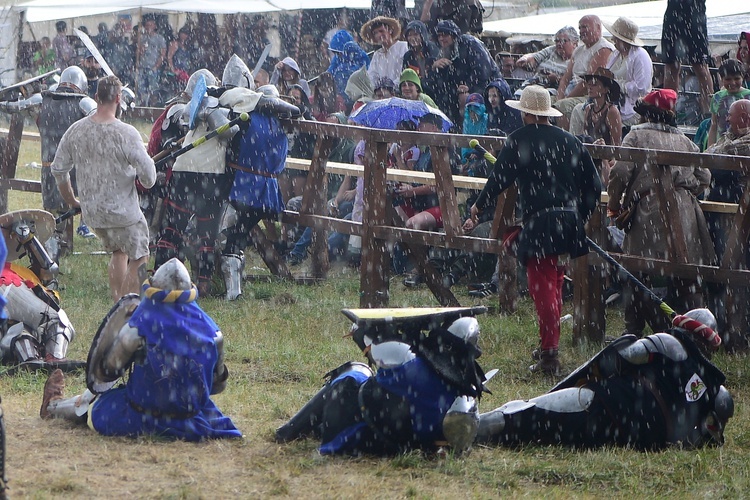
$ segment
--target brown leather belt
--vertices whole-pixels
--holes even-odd
[[[228,166],[234,169],[242,171],[248,173],[268,178],[277,178],[278,175],[267,172],[263,172],[244,167],[232,162],[228,162]]]
[[[51,167],[52,163],[53,162],[42,162],[42,167]]]

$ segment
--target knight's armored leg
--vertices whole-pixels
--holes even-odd
[[[189,203],[189,198],[196,188],[182,171],[174,174],[169,186],[169,194],[164,203],[166,206],[164,227],[161,232],[156,246],[155,257],[155,270],[172,258],[176,257],[184,261],[183,249],[184,245],[184,235],[193,211]]]
[[[536,442],[546,444],[566,444],[582,446],[604,443],[609,429],[609,422],[601,418],[602,414],[595,402],[595,392],[587,388],[568,388],[546,394],[527,401],[512,401],[492,411],[480,415],[477,443],[496,443],[508,445]]]
[[[202,202],[196,202],[197,210],[197,233],[199,238],[197,284],[200,296],[207,296],[211,288],[211,282],[216,270],[216,262],[219,258],[217,254],[219,235],[225,211],[225,201],[228,197],[231,186],[231,176],[224,174],[219,175],[206,175],[206,187],[203,191],[206,195]]]
[[[15,338],[13,345],[13,349],[18,360],[22,363],[39,360],[41,359],[39,346],[35,338],[27,332],[25,330],[22,334]]]
[[[58,369],[53,371],[45,384],[43,400],[40,410],[40,417],[44,419],[61,418],[77,421],[85,421],[90,404],[92,403],[96,396],[87,389],[84,393],[65,399],[64,398],[64,386],[65,388],[64,376],[61,370]]]
[[[348,403],[354,403],[354,407],[358,407],[356,395],[362,382],[373,375],[369,367],[361,363],[351,362],[343,365],[329,373],[330,379],[311,400],[307,403],[284,425],[277,429],[275,438],[277,442],[287,442],[310,435],[333,434],[334,437],[341,430],[340,419],[334,417],[334,413],[341,413],[331,409],[326,412],[327,405],[335,401],[339,407],[345,401],[338,401],[342,396],[353,388],[354,399],[348,398]]]
[[[232,301],[237,300],[242,294],[241,286],[245,260],[244,254],[223,254],[221,258],[221,267],[226,287],[226,301]]]
[[[453,449],[459,454],[469,450],[477,435],[479,423],[479,418],[477,404],[475,398],[466,396],[458,396],[446,414],[443,420],[443,433],[446,439]]]
[[[157,269],[172,258],[178,257],[179,249],[182,238],[175,228],[167,225],[161,232],[161,236],[156,243],[155,254],[154,268]]]
[[[213,214],[205,218],[199,217],[197,223],[197,231],[199,236],[197,254],[197,278],[196,283],[201,296],[208,296],[211,286],[211,281],[215,271],[216,251],[215,245],[218,233],[218,214]]]
[[[7,333],[0,342],[0,349],[3,353],[4,360],[20,363],[31,364],[37,363],[41,366],[43,362],[40,352],[40,346],[36,339],[23,323],[17,323],[8,329]]]
[[[55,361],[64,360],[66,357],[68,346],[75,336],[75,331],[66,314],[63,310],[57,311],[57,318],[53,318],[49,321],[40,325],[39,329],[43,334],[45,353],[45,361]]]

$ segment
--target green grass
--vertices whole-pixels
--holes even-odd
[[[726,429],[726,446],[695,451],[672,449],[654,454],[610,447],[594,451],[575,451],[560,447],[525,446],[517,449],[475,447],[469,456],[434,457],[415,452],[394,458],[321,458],[315,451],[317,443],[310,439],[281,446],[272,441],[273,432],[319,389],[323,374],[347,360],[364,360],[352,341],[344,337],[350,326],[339,309],[359,306],[358,274],[335,266],[328,281],[307,287],[280,281],[243,285],[247,299],[230,304],[215,298],[201,299],[201,304],[223,330],[227,343],[227,362],[231,375],[227,390],[213,399],[244,433],[243,440],[197,444],[173,443],[147,438],[134,440],[106,438],[64,421],[42,422],[37,414],[45,376],[27,373],[0,377],[0,387],[8,432],[8,472],[14,497],[109,497],[127,495],[162,498],[241,497],[494,498],[501,497],[720,498],[743,498],[750,486],[748,397],[750,377],[747,356],[719,353],[713,360],[728,376],[728,387],[735,397],[736,413]],[[486,411],[514,399],[534,397],[548,390],[555,381],[530,375],[527,368],[538,337],[532,303],[523,298],[515,315],[480,315],[483,368],[500,368],[480,406]],[[99,243],[77,238],[74,244],[80,253],[61,262],[62,302],[78,333],[68,352],[72,358],[85,359],[92,337],[110,306],[106,276],[107,256],[88,255]],[[427,288],[407,289],[395,278],[391,283],[391,306],[437,306]],[[567,372],[595,354],[597,346],[572,346],[570,323],[564,324],[560,352]],[[11,192],[11,208],[38,208],[40,204],[36,195]],[[608,333],[615,336],[623,327],[619,309],[609,308]],[[83,389],[85,382],[81,374],[68,377],[67,395]],[[474,304],[460,284],[455,289],[464,305]],[[19,177],[32,178],[39,171],[19,168]],[[22,154],[31,159],[38,144],[28,148],[25,142]],[[495,305],[492,297],[475,303]],[[258,258],[252,258],[249,266],[262,266]],[[565,303],[565,313],[572,312],[571,303]]]

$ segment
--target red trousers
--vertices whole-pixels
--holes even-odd
[[[562,291],[564,276],[564,267],[557,265],[558,257],[555,255],[538,258],[529,258],[526,263],[529,293],[535,304],[539,326],[541,343],[541,350],[558,349],[560,334],[560,321],[562,306]]]

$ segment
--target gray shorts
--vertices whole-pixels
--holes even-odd
[[[148,225],[143,217],[137,222],[129,226],[112,228],[91,228],[100,240],[106,251],[112,253],[116,251],[123,251],[131,260],[135,260],[149,256],[149,236]]]
[[[553,105],[554,109],[555,108],[566,116],[570,118],[573,111],[576,105],[586,102],[587,98],[588,97],[582,96],[578,97],[574,97],[564,98],[556,101]]]

